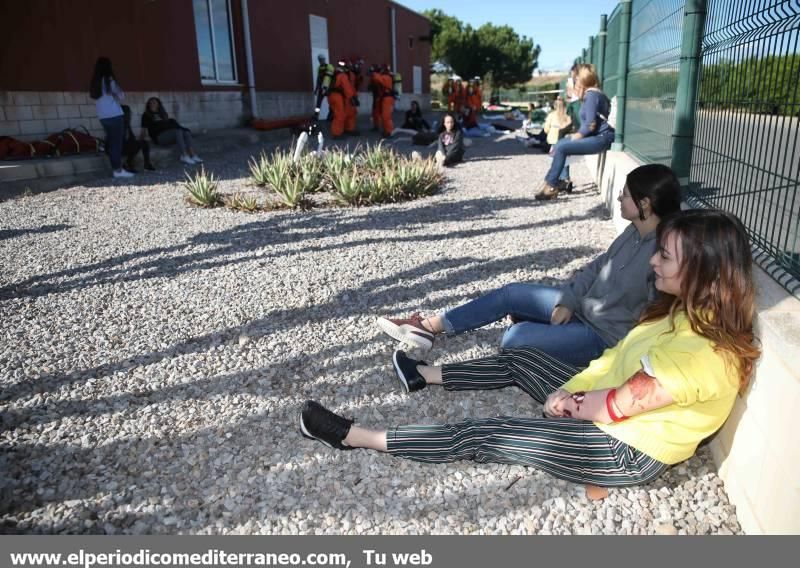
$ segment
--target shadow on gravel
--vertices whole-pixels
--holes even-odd
[[[51,233],[70,229],[73,225],[59,224],[57,225],[48,225],[36,228],[22,229],[0,229],[0,240],[10,239],[26,235]]]
[[[433,261],[396,274],[363,282],[358,288],[343,291],[324,302],[313,306],[275,310],[264,317],[241,326],[231,327],[212,333],[193,337],[164,349],[92,368],[63,373],[41,375],[35,379],[7,386],[0,392],[0,402],[18,401],[90,379],[106,379],[120,372],[128,373],[131,368],[145,366],[185,354],[204,352],[227,341],[238,340],[240,335],[256,338],[287,332],[297,327],[298,323],[318,322],[337,317],[347,317],[355,313],[385,313],[404,301],[418,301],[433,292],[452,290],[463,284],[532,267],[544,267],[554,263],[563,263],[592,256],[600,251],[592,247],[579,246],[553,249],[489,261],[471,257]],[[70,406],[65,415],[93,413],[90,408],[98,404],[102,414],[112,410],[101,400],[83,404],[71,401],[29,405],[22,411],[3,413],[2,430],[7,431],[27,422],[47,422],[60,418],[59,407]],[[441,306],[465,301],[463,294],[451,294],[436,299]]]
[[[551,496],[540,479],[556,480],[530,467],[523,476],[503,476],[503,465],[490,480],[482,479],[479,490],[467,484],[452,488],[449,502],[420,500],[410,480],[462,470],[470,473],[486,465],[462,461],[447,465],[419,463],[369,451],[338,452],[301,437],[296,425],[300,406],[308,395],[302,391],[284,399],[276,411],[251,413],[237,421],[178,435],[129,437],[95,447],[87,440],[83,448],[70,443],[42,444],[18,444],[4,452],[4,473],[10,477],[2,492],[0,533],[103,533],[107,524],[117,532],[175,533],[177,519],[219,532],[234,530],[252,520],[280,525],[280,519],[300,515],[309,521],[305,533],[318,529],[341,534],[343,521],[353,524],[355,512],[373,522],[372,532],[393,521],[409,521],[432,512],[439,518],[445,512],[478,526],[485,520],[479,511],[482,498],[505,499],[516,493],[517,507],[529,508]],[[14,515],[61,504],[70,508],[70,515],[57,524],[43,515],[19,528]],[[439,396],[454,401],[434,421],[453,422],[467,417],[456,402],[464,393],[425,392],[416,396]],[[360,420],[365,426],[386,427],[394,424],[402,410],[389,401],[363,408],[390,416],[391,424]],[[653,482],[639,487],[643,491],[679,485],[669,471]],[[177,457],[184,465],[180,476],[154,469],[155,464],[172,464]],[[235,375],[224,378],[243,390],[253,384],[245,376]],[[372,487],[372,482],[400,474],[401,483]],[[430,419],[412,414],[402,418],[402,423],[432,423]],[[589,511],[604,508],[603,502],[584,502]],[[533,401],[529,415],[539,415],[541,406]],[[262,388],[248,389],[255,396],[269,395]],[[326,516],[333,516],[336,526],[325,525]],[[147,491],[141,487],[142,479],[149,479]],[[356,512],[352,504],[363,503]]]
[[[0,288],[0,301],[21,297],[35,297],[78,290],[113,282],[131,282],[156,278],[168,278],[182,273],[289,255],[367,245],[385,240],[377,236],[341,244],[314,245],[314,241],[334,239],[338,236],[360,231],[397,233],[398,227],[432,226],[428,234],[392,238],[397,242],[428,242],[439,239],[466,238],[495,233],[533,229],[604,216],[602,204],[581,215],[554,216],[546,221],[521,225],[492,227],[438,235],[433,227],[436,223],[457,220],[470,221],[495,218],[498,211],[520,207],[543,206],[533,200],[497,197],[444,203],[411,209],[387,208],[364,210],[364,214],[354,217],[343,212],[319,211],[296,216],[271,217],[262,221],[246,223],[225,231],[198,234],[183,244],[156,248],[124,255],[87,265],[32,277]],[[235,254],[235,259],[224,258]]]

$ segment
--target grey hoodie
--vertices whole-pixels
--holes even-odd
[[[657,294],[654,286],[655,276],[649,264],[650,259],[656,250],[656,232],[652,231],[642,238],[634,225],[630,224],[614,241],[607,251],[584,267],[570,284],[562,288],[556,303],[571,309],[576,317],[595,331],[609,346],[613,346],[634,327],[643,308],[648,302],[654,300]]]

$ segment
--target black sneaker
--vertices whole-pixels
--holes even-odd
[[[424,378],[417,369],[417,365],[428,365],[423,361],[417,361],[407,356],[405,352],[401,350],[394,351],[392,359],[395,371],[407,392],[413,392],[423,389],[427,384]]]
[[[354,421],[346,419],[328,410],[315,401],[308,400],[303,405],[300,417],[300,428],[303,436],[320,441],[329,447],[344,450],[353,449],[342,444],[342,440],[346,437]]]

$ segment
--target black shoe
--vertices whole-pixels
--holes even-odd
[[[150,163],[148,163],[144,165],[144,169],[148,171],[156,171],[156,168]]]
[[[328,410],[315,401],[308,400],[303,405],[300,418],[300,428],[303,436],[320,441],[329,447],[344,450],[352,449],[351,447],[343,445],[342,442],[347,435],[354,421],[346,419]]]
[[[357,130],[352,130],[350,131],[345,131],[345,133],[344,134],[348,136],[360,136],[361,134],[361,132]]]
[[[423,389],[427,384],[424,378],[417,369],[417,365],[428,365],[423,361],[417,361],[407,356],[405,352],[401,350],[396,350],[393,355],[392,360],[397,375],[407,392],[413,392]]]
[[[574,188],[574,185],[572,181],[568,179],[563,179],[565,180],[560,180],[558,189],[561,191],[564,191],[571,194]]]

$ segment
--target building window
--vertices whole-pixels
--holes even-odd
[[[203,82],[212,82],[227,83],[236,81],[236,70],[230,4],[229,0],[193,0],[193,5],[201,78]]]

